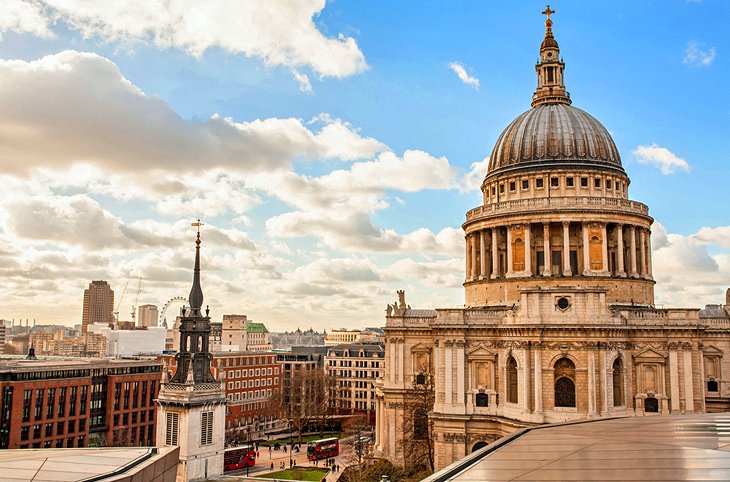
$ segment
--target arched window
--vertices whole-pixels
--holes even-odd
[[[518,403],[518,389],[517,366],[516,360],[511,355],[507,361],[507,396],[508,402],[513,403]]]
[[[488,445],[488,443],[483,441],[480,441],[473,445],[472,449],[472,453]]]
[[[476,393],[476,398],[475,402],[477,407],[488,407],[488,394],[482,393],[478,393],[477,395]]]
[[[613,364],[613,406],[616,407],[625,405],[624,399],[623,380],[623,366],[621,358],[617,358]]]
[[[555,407],[576,407],[575,378],[575,365],[569,358],[561,358],[554,364],[554,395]]]

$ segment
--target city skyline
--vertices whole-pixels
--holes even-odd
[[[535,2],[501,5],[466,2],[388,5],[341,1],[301,3],[299,10],[279,1],[266,13],[242,3],[199,12],[212,25],[181,22],[185,14],[160,10],[141,19],[133,9],[86,7],[52,2],[18,2],[0,23],[0,103],[5,113],[0,121],[0,178],[5,186],[0,207],[0,270],[8,281],[10,301],[0,318],[37,318],[39,323],[80,323],[83,288],[94,279],[108,280],[118,297],[125,283],[144,278],[139,304],[163,305],[169,298],[186,295],[191,267],[187,249],[195,234],[190,222],[202,217],[206,300],[216,321],[227,313],[242,313],[276,331],[313,327],[350,327],[379,324],[397,289],[405,289],[413,307],[463,305],[463,213],[479,204],[488,155],[505,122],[528,108],[536,77],[532,68],[543,20]],[[661,6],[567,1],[553,3],[555,30],[567,63],[566,84],[575,105],[600,117],[616,141],[632,183],[631,197],[649,205],[655,221],[652,237],[657,304],[684,308],[723,302],[730,273],[730,224],[725,216],[721,189],[708,189],[713,180],[728,176],[727,150],[720,141],[730,126],[730,98],[725,88],[728,5],[680,1]],[[302,29],[296,38],[279,28],[282,17]],[[119,309],[121,318],[133,303],[130,287]]]

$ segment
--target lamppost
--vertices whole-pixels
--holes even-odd
[[[289,450],[290,464],[290,468],[293,466],[292,459],[293,437],[293,422],[292,420],[288,420],[289,427],[290,433],[290,446]]]

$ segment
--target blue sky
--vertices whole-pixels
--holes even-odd
[[[412,306],[453,306],[462,303],[463,254],[460,226],[466,211],[479,204],[478,180],[486,174],[482,163],[502,129],[528,107],[535,84],[534,66],[544,31],[543,4],[535,2],[435,1],[368,2],[334,1],[207,2],[196,10],[183,2],[76,2],[5,0],[2,18],[0,104],[0,176],[7,188],[0,198],[0,232],[8,242],[0,261],[12,298],[0,318],[38,318],[43,322],[79,322],[83,286],[93,278],[108,279],[119,292],[128,279],[144,278],[140,302],[162,303],[189,290],[190,218],[203,217],[209,229],[208,273],[204,288],[214,316],[243,312],[276,328],[378,325],[395,289],[405,288]],[[730,230],[722,186],[729,175],[730,94],[727,88],[730,2],[629,2],[560,1],[552,4],[555,35],[566,63],[566,84],[575,105],[599,119],[613,134],[632,182],[630,196],[649,205],[653,217],[657,303],[683,307],[723,301],[723,288],[730,285]],[[465,83],[450,66],[455,62],[464,68]],[[126,298],[119,311],[126,313],[133,300]]]

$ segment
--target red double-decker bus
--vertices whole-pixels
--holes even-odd
[[[225,449],[224,454],[224,471],[234,470],[248,467],[252,467],[255,465],[256,457],[256,453],[255,448],[251,445],[246,445],[244,446],[236,447]]]
[[[326,438],[310,442],[307,447],[307,458],[311,461],[324,459],[337,456],[339,453],[339,440],[336,438]]]

